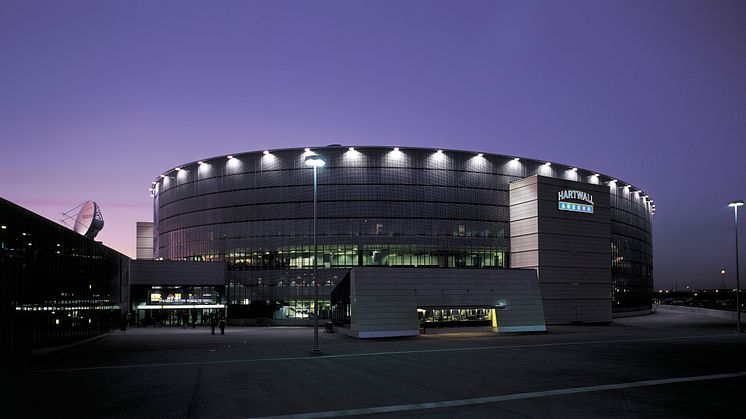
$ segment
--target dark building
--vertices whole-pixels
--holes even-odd
[[[129,258],[95,241],[29,211],[0,197],[0,306],[3,312],[0,318],[0,339],[3,355],[28,353],[45,348],[61,346],[94,337],[119,327],[120,316],[120,302],[127,306],[128,294]]]
[[[313,310],[313,263],[317,264],[322,291],[320,313],[328,317],[330,290],[355,267],[482,269],[532,268],[537,269],[548,323],[608,321],[613,313],[643,312],[651,308],[652,278],[651,217],[655,206],[641,189],[600,173],[565,165],[510,156],[463,151],[381,147],[345,147],[335,145],[310,149],[287,149],[222,156],[189,163],[167,171],[153,181],[154,215],[154,254],[155,259],[217,261],[226,263],[226,300],[231,317],[273,317],[278,320],[307,318]],[[313,170],[303,163],[305,156],[322,155],[327,164],[318,170],[318,257],[313,258]],[[535,197],[517,195],[520,182],[534,183],[523,188]]]

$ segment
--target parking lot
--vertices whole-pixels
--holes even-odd
[[[359,340],[319,330],[321,354],[312,356],[313,328],[228,327],[225,335],[211,335],[208,328],[138,328],[112,334],[71,348],[42,355],[2,375],[6,383],[12,383],[7,401],[13,417],[48,416],[109,417],[258,417],[291,415],[298,417],[506,417],[738,417],[736,405],[746,387],[746,334],[736,334],[732,322],[662,310],[652,315],[621,319],[603,326],[552,326],[547,334],[501,335],[486,333],[433,334],[410,338]]]

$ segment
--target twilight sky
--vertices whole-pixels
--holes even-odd
[[[654,219],[654,272],[656,289],[680,283],[700,288],[720,285],[720,268],[726,267],[728,286],[735,286],[734,222],[728,201],[746,196],[746,1],[497,1],[157,1],[68,1],[0,0],[0,196],[51,219],[90,198],[101,204],[106,226],[96,239],[134,258],[136,221],[152,221],[149,182],[160,173],[179,164],[212,156],[260,149],[333,144],[419,146],[475,150],[550,160],[598,171],[631,182],[648,192],[658,207]],[[746,229],[741,227],[742,249],[746,248]]]

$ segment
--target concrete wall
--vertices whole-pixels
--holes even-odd
[[[544,314],[535,270],[436,269],[416,268],[386,268],[362,267],[352,269],[350,276],[350,285],[352,312],[350,332],[357,337],[373,337],[419,335],[418,307],[459,307],[505,305],[504,309],[496,310],[498,321],[498,331],[507,332],[532,331],[545,331]]]
[[[702,315],[735,321],[737,320],[737,313],[734,311],[730,311],[710,309],[695,307],[669,305],[653,304],[653,310],[665,310],[695,314]],[[742,313],[741,318],[742,322],[746,323],[746,313]]]
[[[153,222],[136,222],[136,259],[141,259],[150,260],[154,259],[153,240]]]
[[[576,322],[611,322],[611,266],[609,187],[540,176],[533,176],[510,183],[510,194],[511,268],[534,268],[538,273],[547,324],[558,324]],[[594,213],[582,213],[559,210],[558,192],[566,189],[580,190],[593,195]]]

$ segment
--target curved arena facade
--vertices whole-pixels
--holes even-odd
[[[384,147],[333,146],[260,151],[210,158],[169,169],[153,181],[155,259],[221,261],[226,264],[224,299],[233,317],[307,318],[313,311],[313,265],[315,259],[320,285],[320,314],[328,316],[330,292],[355,267],[376,267],[497,270],[515,268],[531,268],[537,270],[548,324],[576,321],[586,298],[604,301],[613,313],[640,312],[651,308],[653,277],[651,223],[654,205],[642,189],[607,175],[567,165],[511,156],[466,151]],[[314,169],[303,162],[308,155],[321,155],[327,163],[317,172],[317,257],[313,258],[314,218]],[[553,300],[569,300],[561,312],[550,308]],[[595,319],[588,309],[585,320]]]

